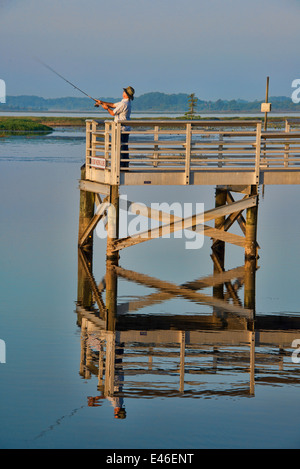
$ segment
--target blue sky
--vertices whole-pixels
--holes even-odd
[[[0,79],[5,80],[8,95],[32,94],[45,97],[82,96],[78,92],[37,63],[33,57],[40,58],[90,95],[118,97],[123,87],[130,85],[136,89],[136,96],[153,91],[168,93],[194,93],[201,99],[263,99],[265,95],[266,77],[270,75],[270,96],[292,96],[291,82],[300,77],[300,70],[298,64],[300,36],[300,4],[298,0],[72,0],[0,0]]]

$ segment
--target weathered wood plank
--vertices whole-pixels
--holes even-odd
[[[87,180],[80,180],[79,182],[79,186],[80,190],[84,190],[90,192],[98,193],[106,195],[110,195],[110,186],[107,184],[103,184],[99,182]]]
[[[114,250],[116,251],[147,241],[158,238],[165,234],[166,234],[167,227],[170,234],[174,232],[195,227],[200,224],[203,226],[199,228],[199,232],[204,229],[204,233],[208,236],[223,240],[227,239],[229,243],[237,244],[240,246],[244,246],[244,240],[242,237],[217,230],[213,228],[202,225],[204,222],[209,221],[221,216],[227,215],[234,212],[255,206],[257,202],[257,196],[251,196],[239,201],[198,214],[182,219],[177,220],[172,222],[168,225],[163,225],[157,228],[151,229],[126,238],[119,239],[114,242]]]

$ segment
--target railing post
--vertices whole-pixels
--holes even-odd
[[[119,185],[120,183],[120,160],[122,156],[121,153],[121,124],[119,123],[117,123],[116,130],[116,147],[115,170],[116,171],[115,176],[115,180],[114,184]]]
[[[117,124],[113,123],[111,125],[111,167],[110,165],[111,171],[111,177],[110,184],[115,184],[116,174],[116,125]]]
[[[86,122],[86,152],[85,177],[86,179],[90,179],[90,162],[92,143],[91,139],[92,131],[91,126],[91,122],[92,121],[88,120]]]
[[[190,182],[190,168],[191,148],[191,123],[187,123],[189,124],[186,124],[186,148],[185,167],[185,183],[187,186]]]
[[[254,184],[258,185],[260,181],[260,166],[261,146],[261,129],[262,125],[261,123],[257,123],[256,134],[256,147],[255,166],[255,171],[254,175],[255,177]]]
[[[223,166],[222,162],[223,158],[223,143],[220,143],[219,147],[218,148],[218,167],[222,167]],[[222,142],[223,142],[224,136],[223,138],[223,134],[219,134],[219,141]]]
[[[285,168],[289,166],[289,155],[290,147],[289,143],[287,143],[285,144],[284,161],[284,166]],[[285,131],[286,133],[290,133],[290,125],[286,119],[285,124]]]
[[[159,138],[159,133],[158,135],[159,127],[160,126],[155,125],[154,128],[154,141],[157,142],[158,142]],[[159,159],[158,158],[158,144],[155,144],[154,147],[154,155],[153,155],[155,160]],[[153,167],[157,167],[158,165],[157,161],[154,161],[153,163]]]
[[[109,154],[110,136],[110,130],[111,126],[110,122],[105,122],[105,130],[104,145],[105,149],[104,150],[105,161],[109,160]]]
[[[91,146],[92,150],[91,153],[92,158],[96,156],[96,151],[97,135],[95,133],[97,130],[97,123],[96,121],[92,121],[92,133],[91,137],[92,147]]]

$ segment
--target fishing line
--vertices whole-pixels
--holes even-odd
[[[51,71],[66,82],[76,89],[89,98],[96,102],[99,101],[89,95],[64,77],[56,71],[51,67],[42,61],[40,59],[36,58],[37,61],[45,67]]]

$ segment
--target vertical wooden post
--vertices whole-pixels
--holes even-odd
[[[248,309],[253,311],[253,317],[252,321],[248,323],[249,334],[250,354],[250,395],[254,395],[255,391],[255,323],[256,301],[256,279],[257,261],[256,257],[251,259],[246,259],[245,262],[244,290],[244,308]]]
[[[105,396],[113,396],[114,392],[115,370],[115,332],[108,331],[106,335],[106,351],[105,374],[105,379],[104,392]]]
[[[266,88],[266,97],[265,102],[268,103],[269,87],[269,77],[267,77]],[[267,117],[268,113],[266,112],[265,111],[264,126],[264,131],[268,130],[267,129]]]
[[[218,148],[218,167],[222,167],[223,165],[223,143],[220,143],[219,147]],[[224,138],[223,134],[220,133],[219,136],[219,141],[222,142],[223,142]]]
[[[181,331],[180,334],[180,386],[179,390],[181,394],[182,393],[184,392],[184,384],[185,364],[185,341],[186,343],[185,336],[185,331]]]
[[[159,141],[159,126],[155,125],[157,126],[154,126],[154,141],[157,142]],[[157,160],[159,158],[158,149],[158,144],[155,144],[154,147],[154,152],[153,156],[154,160]],[[154,161],[153,163],[153,167],[157,167],[158,165],[157,161]]]
[[[261,155],[261,123],[259,123],[257,124],[256,135],[256,143],[255,162],[255,177],[254,184],[259,184],[260,180],[260,167],[261,161],[260,163]]]
[[[106,162],[106,164],[109,159],[110,147],[110,132],[111,126],[110,122],[105,122],[105,129],[104,144],[105,152],[104,150],[104,155]]]
[[[118,251],[114,251],[114,247],[115,241],[119,236],[119,185],[110,185],[110,197],[108,211],[107,236],[107,259],[114,260],[114,261],[118,260],[119,256]]]
[[[258,185],[251,185],[251,195],[257,195],[257,201],[256,205],[247,209],[246,221],[245,244],[245,260],[257,258],[257,232],[258,210]]]
[[[219,265],[224,271],[225,263],[225,242],[223,241],[217,240],[214,244],[212,249],[214,254],[218,260]],[[215,208],[226,205],[227,195],[227,190],[216,187],[215,200]],[[222,299],[224,294],[224,288],[223,283],[213,288],[213,296],[217,298]],[[225,215],[215,219],[215,228],[219,229],[219,228],[225,221]],[[214,275],[220,272],[217,266],[214,263]]]
[[[284,166],[285,168],[289,166],[289,155],[290,147],[289,143],[286,143],[285,145],[284,162]],[[290,133],[290,125],[286,119],[285,124],[285,131],[286,133]],[[289,141],[288,139],[287,142]]]
[[[121,124],[118,122],[116,126],[116,143],[115,162],[115,179],[116,180],[111,183],[118,185],[120,182],[120,167],[121,163],[120,161],[122,157],[121,150],[121,132],[122,134]]]
[[[94,211],[95,195],[93,192],[86,191],[84,190],[80,190],[80,197],[79,220],[79,234],[78,239],[80,240],[83,233],[87,227],[94,215]],[[81,168],[81,180],[86,180],[86,167],[84,164]],[[88,239],[88,244],[92,244],[93,240],[91,233]]]
[[[95,194],[84,190],[80,190],[79,226],[78,239],[79,241],[83,233],[87,227],[94,215],[94,210]],[[78,303],[87,308],[92,305],[92,293],[86,273],[79,256],[78,257],[78,274],[77,297]],[[93,234],[91,233],[87,239],[86,243],[83,248],[85,251],[85,255],[90,268],[92,268],[93,252]],[[81,179],[85,181],[85,164],[81,168]]]
[[[91,127],[92,131],[91,138],[91,156],[93,159],[96,155],[96,151],[97,137],[96,133],[97,129],[97,123],[96,121],[92,121],[92,125]]]
[[[82,317],[81,320],[81,341],[80,339],[81,344],[80,363],[79,371],[79,375],[85,378],[86,364],[86,357],[87,337],[87,319]]]
[[[253,259],[245,259],[245,266],[244,289],[244,307],[247,309],[251,309],[255,314],[256,302],[256,279],[257,261],[254,257]]]
[[[90,166],[92,150],[92,122],[89,120],[87,120],[86,123],[86,157],[85,166],[87,174],[84,175],[89,179]]]
[[[253,330],[254,331],[249,331],[250,339],[250,388],[250,395],[254,396],[255,392],[255,331]]]
[[[185,182],[184,182],[187,186],[190,182],[190,169],[191,149],[191,123],[187,123],[189,124],[186,124],[186,146],[185,165]]]
[[[114,266],[117,265],[117,260],[112,260],[108,259],[106,265],[106,308],[107,312],[106,329],[114,332],[116,327],[117,303],[117,275]]]
[[[93,304],[93,294],[90,282],[85,268],[81,257],[79,254],[79,247],[78,252],[78,269],[77,292],[77,303],[85,309],[90,309]],[[92,268],[93,252],[92,248],[86,250],[85,255],[89,268]]]

